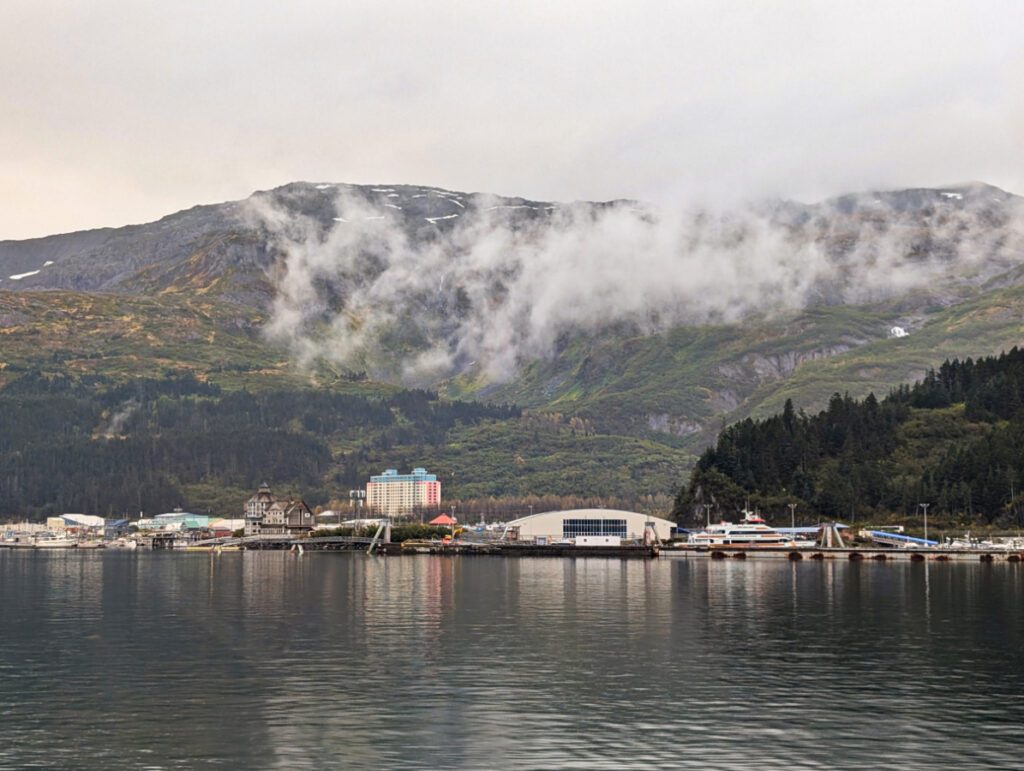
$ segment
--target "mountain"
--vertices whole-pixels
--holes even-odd
[[[635,505],[662,506],[684,471],[727,422],[777,412],[788,397],[805,410],[820,409],[836,391],[859,397],[917,379],[947,358],[998,354],[1024,337],[1024,199],[983,184],[848,195],[813,205],[773,200],[719,212],[691,206],[671,211],[631,201],[562,204],[418,186],[293,183],[234,202],[195,207],[151,223],[0,243],[0,397],[51,399],[53,378],[71,378],[96,394],[75,396],[103,406],[80,423],[75,452],[88,454],[100,416],[123,383],[188,376],[219,390],[217,395],[173,394],[161,397],[179,402],[173,429],[187,432],[189,410],[239,391],[270,394],[333,393],[385,403],[413,387],[436,390],[442,400],[516,404],[524,410],[406,435],[383,426],[312,431],[298,406],[281,430],[323,442],[329,459],[316,477],[320,498],[339,496],[375,467],[427,463],[447,475],[446,496],[620,495]],[[211,490],[219,485],[242,495],[250,473],[192,471],[179,477],[173,504],[226,505]],[[160,418],[155,405],[144,422],[147,437],[159,432]],[[19,494],[17,506],[44,506]],[[399,425],[410,417],[392,404]]]

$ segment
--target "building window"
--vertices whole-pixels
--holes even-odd
[[[563,538],[574,538],[578,536],[618,536],[622,538],[627,538],[626,520],[622,519],[564,519],[563,524]]]

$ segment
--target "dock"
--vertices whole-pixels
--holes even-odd
[[[525,542],[491,541],[493,542],[412,540],[401,542],[379,542],[375,544],[375,553],[385,556],[407,556],[420,554],[478,556],[529,557],[594,557],[650,559],[657,557],[662,550],[656,545],[631,544],[616,546],[576,546],[572,544],[551,544],[541,545]],[[189,545],[189,550],[193,551],[226,549],[247,551],[254,550],[292,550],[300,544],[304,552],[323,551],[367,551],[375,539],[367,537],[296,537],[277,535],[264,535],[239,538],[210,539]]]
[[[450,542],[407,541],[402,543],[383,544],[380,553],[391,555],[425,554],[446,555],[492,556],[515,557],[591,557],[649,559],[658,557],[660,547],[647,545],[593,546],[576,546],[572,544],[553,544],[539,545],[531,543],[505,542]]]
[[[795,549],[790,547],[744,547],[716,546],[703,548],[688,546],[662,549],[661,556],[672,558],[729,559],[787,559],[792,561],[815,560],[836,560],[884,562],[888,561],[985,562],[1000,562],[1019,563],[1024,561],[1024,551],[1004,549],[966,549],[935,547],[917,548],[869,547],[820,547]]]

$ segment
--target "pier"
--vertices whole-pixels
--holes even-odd
[[[1018,550],[1000,549],[963,549],[938,547],[920,548],[864,547],[820,547],[796,549],[789,547],[743,547],[721,546],[705,547],[679,546],[672,548],[666,548],[661,551],[662,556],[674,558],[729,559],[787,559],[792,561],[813,560],[836,560],[884,562],[888,561],[985,562],[1002,562],[1019,563],[1024,561],[1024,552]]]
[[[493,541],[487,542],[463,541],[441,541],[409,540],[398,543],[377,540],[374,553],[386,556],[406,556],[419,554],[522,557],[602,557],[651,559],[658,556],[662,550],[656,545],[631,544],[616,546],[576,546],[572,544],[550,544],[542,545],[526,542]],[[367,551],[374,541],[371,537],[298,537],[283,535],[263,535],[258,536],[214,538],[196,542],[187,547],[192,551],[207,551],[226,550],[239,551],[262,550],[290,550],[301,544],[303,552],[318,551]]]
[[[659,555],[659,547],[650,545],[590,546],[577,546],[570,544],[555,544],[539,545],[531,543],[513,542],[449,542],[406,541],[402,543],[383,544],[381,553],[393,555],[427,554],[450,555],[492,555],[508,557],[595,557],[652,559]]]

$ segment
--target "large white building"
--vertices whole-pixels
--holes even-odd
[[[372,476],[366,487],[366,504],[370,511],[389,517],[413,514],[417,511],[436,509],[441,503],[441,484],[434,474],[428,474],[424,468],[414,468],[410,474],[399,474],[396,469],[389,469],[380,475]]]
[[[507,537],[512,540],[558,542],[579,539],[584,542],[613,544],[618,542],[644,538],[645,529],[650,525],[660,540],[670,540],[675,523],[665,519],[639,513],[612,509],[581,509],[577,510],[544,512],[517,519],[507,524]]]
[[[70,530],[81,532],[102,532],[106,520],[100,516],[72,513],[47,518],[46,524],[48,529],[58,532]]]

